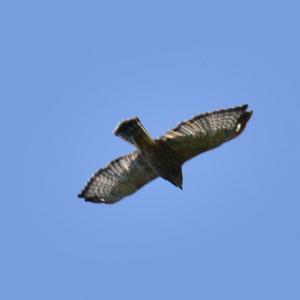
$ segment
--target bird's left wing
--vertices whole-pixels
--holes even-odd
[[[216,111],[209,113],[201,114],[187,121],[181,123],[175,128],[168,132],[159,139],[158,142],[165,144],[173,150],[178,158],[182,163],[203,152],[214,148],[229,140],[233,139],[241,133],[245,127],[252,114],[252,111],[247,111],[247,105]]]
[[[96,203],[104,203],[109,204],[114,203],[133,193],[158,176],[155,173],[148,165],[138,151],[135,151],[125,156],[123,156],[111,162],[104,168],[97,171],[90,179],[78,197],[84,198],[88,201]]]

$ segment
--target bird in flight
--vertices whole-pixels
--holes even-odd
[[[110,162],[106,167],[99,170],[91,177],[78,197],[83,198],[88,202],[112,204],[133,193],[157,177],[161,177],[182,190],[183,175],[182,177],[182,166],[186,161],[203,152],[213,149],[230,140],[238,136],[244,129],[252,114],[252,111],[247,111],[248,104],[236,107],[198,115],[187,121],[182,122],[176,127],[157,139],[152,139],[140,121],[137,117],[125,120],[118,125],[114,132],[118,136],[135,146],[136,150],[124,156],[118,158]]]

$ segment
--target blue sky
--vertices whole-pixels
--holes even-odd
[[[0,6],[0,105],[2,206],[0,214],[1,241],[0,256],[0,293],[1,299],[213,299],[300,299],[300,267],[299,118],[300,78],[299,5],[296,1],[29,1],[3,1]],[[135,194],[112,206],[96,205],[85,202],[75,197],[90,175],[113,159],[132,150],[131,146],[111,134],[117,123],[127,117],[138,116],[153,137],[157,137],[181,121],[199,113],[247,103],[255,113],[245,132],[232,142],[192,160],[184,166],[184,187],[183,192],[162,180],[156,180]]]

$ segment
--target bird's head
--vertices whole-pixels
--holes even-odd
[[[182,190],[183,181],[182,170],[181,166],[175,165],[171,167],[166,174],[164,174],[163,178],[167,180],[175,186],[181,189]]]

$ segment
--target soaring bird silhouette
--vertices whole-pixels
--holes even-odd
[[[146,184],[157,177],[161,177],[167,180],[174,185],[182,190],[182,166],[186,161],[203,152],[210,150],[219,146],[225,142],[237,137],[244,129],[253,112],[247,110],[248,105],[235,107],[198,115],[187,121],[182,122],[176,127],[157,139],[152,139],[140,121],[137,117],[125,120],[118,125],[114,132],[115,134],[136,147],[135,151],[110,162],[105,168],[99,170],[91,177],[78,197],[83,198],[90,202],[112,204],[133,193]]]

